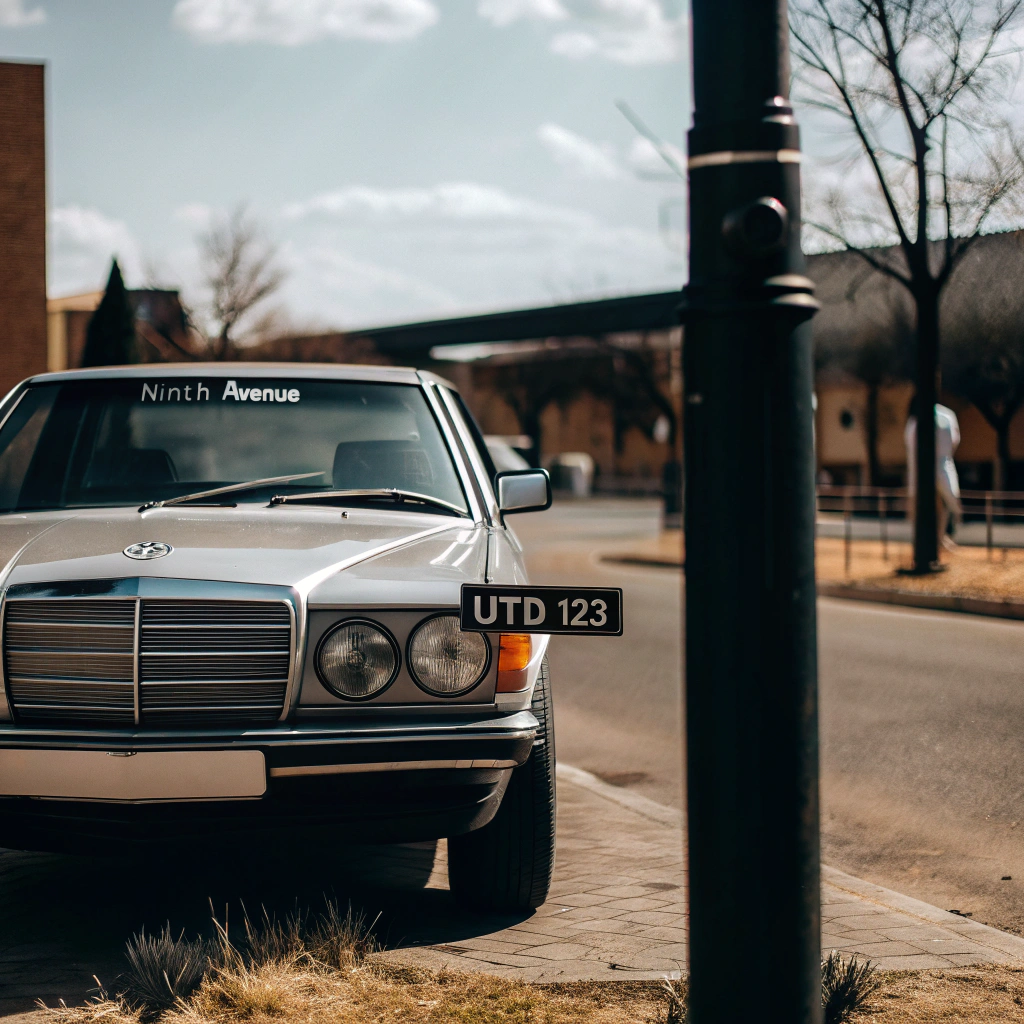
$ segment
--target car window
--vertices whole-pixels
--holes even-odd
[[[466,405],[461,395],[456,392],[449,392],[466,424],[470,436],[478,453],[492,485],[497,471],[494,461],[478,424]]]
[[[449,452],[421,389],[417,386],[334,381],[198,378],[84,380],[31,388],[0,433],[0,499],[4,510],[140,503],[249,480],[306,473],[319,475],[271,489],[276,492],[342,489],[394,488],[428,495],[465,509],[466,500]],[[230,500],[267,500],[260,491]]]

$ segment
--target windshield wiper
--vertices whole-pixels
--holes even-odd
[[[325,501],[347,504],[353,500],[389,500],[399,504],[407,502],[426,504],[463,517],[467,517],[465,510],[444,500],[414,492],[390,488],[374,488],[370,489],[346,489],[273,496],[270,500],[270,506],[292,503],[299,503]]]
[[[144,504],[137,509],[140,513],[150,509],[164,507],[218,495],[254,489],[264,486],[295,481],[325,475],[323,471],[260,479],[228,485],[204,491],[191,493],[159,501],[151,501]]]

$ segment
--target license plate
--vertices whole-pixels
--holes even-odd
[[[622,589],[604,588],[481,585],[463,584],[461,591],[460,618],[461,629],[470,631],[615,636],[622,635]]]
[[[262,796],[266,789],[266,769],[263,752],[251,750],[205,751],[142,751],[129,754],[91,750],[1,749],[0,754],[0,795],[136,803],[199,800],[242,799]]]

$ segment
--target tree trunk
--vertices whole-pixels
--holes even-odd
[[[521,432],[531,437],[531,445],[529,451],[528,460],[532,466],[539,467],[541,463],[541,414],[544,408],[528,407],[518,414]]]
[[[917,401],[916,462],[916,489],[913,561],[913,572],[918,575],[938,570],[937,508],[936,503],[935,415],[939,344],[939,292],[934,282],[928,281],[915,290],[917,317],[917,355],[916,378]]]
[[[230,345],[230,326],[225,323],[218,337],[217,349],[215,355],[216,361],[221,361],[226,358]]]
[[[867,382],[866,439],[870,486],[875,487],[880,486],[881,471],[878,453],[878,403],[880,387],[879,382]]]

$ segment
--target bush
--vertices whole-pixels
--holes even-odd
[[[377,948],[372,932],[376,919],[369,926],[363,913],[354,913],[350,904],[343,916],[336,900],[327,900],[324,911],[314,916],[298,907],[281,921],[263,909],[261,922],[254,924],[246,914],[244,923],[245,935],[243,959],[251,966],[282,962],[305,955],[322,964],[338,968],[358,963]],[[218,925],[222,943],[230,947],[226,932]]]
[[[844,961],[837,950],[833,950],[822,962],[821,970],[822,994],[825,1024],[840,1024],[857,1011],[863,1009],[868,997],[881,985],[874,966],[870,961],[860,961],[855,955]]]
[[[823,1014],[825,1024],[841,1024],[854,1013],[863,1009],[869,996],[879,988],[881,980],[877,977],[876,968],[868,961],[861,961],[855,956],[845,960],[834,950],[821,962],[821,977]],[[667,980],[663,983],[662,990],[667,1005],[664,1024],[687,1024],[687,992],[685,983],[674,983]]]
[[[217,945],[206,940],[186,940],[183,933],[173,938],[169,924],[156,936],[148,935],[144,929],[127,942],[126,955],[130,967],[120,979],[125,1000],[132,1006],[141,1009],[145,1018],[154,1017],[192,995],[197,991],[217,952]]]
[[[128,942],[126,953],[130,967],[119,980],[121,999],[148,1022],[197,993],[204,978],[216,976],[220,989],[233,991],[237,982],[256,1001],[263,989],[256,976],[260,967],[292,963],[303,957],[332,968],[356,965],[377,947],[364,915],[352,911],[351,904],[343,916],[336,901],[327,900],[324,911],[314,916],[298,907],[281,920],[263,909],[262,919],[255,924],[246,913],[244,920],[245,939],[239,946],[232,941],[225,926],[212,914],[215,940],[174,938],[168,924],[155,938],[143,930]]]

